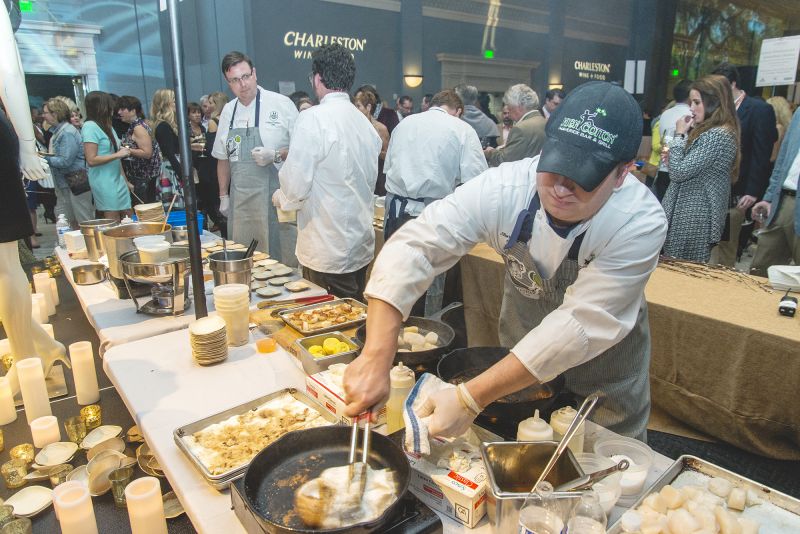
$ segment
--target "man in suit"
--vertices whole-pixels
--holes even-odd
[[[509,134],[505,145],[501,148],[494,149],[489,147],[483,151],[490,167],[495,167],[504,162],[516,161],[538,155],[545,140],[545,128],[546,120],[538,110],[539,104],[538,94],[525,84],[517,84],[510,87],[505,94],[503,100],[508,109],[508,115],[514,121],[514,125]]]
[[[769,182],[769,164],[774,144],[777,139],[776,119],[773,108],[761,99],[750,97],[739,86],[739,74],[737,68],[727,63],[721,63],[711,73],[725,76],[730,82],[740,124],[740,148],[741,160],[738,180],[732,187],[729,214],[729,234],[727,240],[722,240],[712,251],[711,262],[733,267],[736,261],[739,238],[747,212],[755,203],[763,197]]]
[[[766,229],[758,236],[758,244],[752,266],[752,273],[761,276],[766,276],[768,267],[772,265],[787,265],[792,259],[796,265],[800,265],[800,203],[796,202],[798,179],[800,175],[800,109],[795,114],[782,144],[763,200],[752,207],[754,212],[762,211],[767,214]]]

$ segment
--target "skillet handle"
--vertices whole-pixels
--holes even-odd
[[[442,316],[446,313],[452,310],[463,306],[463,302],[453,302],[443,308],[439,311],[425,318],[428,319],[442,322]]]

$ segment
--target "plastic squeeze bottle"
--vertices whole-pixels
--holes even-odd
[[[518,426],[517,441],[528,441],[532,442],[539,441],[552,441],[554,436],[553,428],[544,420],[539,417],[539,410],[536,409],[533,417],[521,421]]]
[[[553,487],[548,481],[543,481],[528,495],[520,511],[518,534],[561,534],[564,525],[560,509],[553,495]]]
[[[576,410],[570,406],[566,406],[554,412],[551,417],[550,424],[554,432],[554,438],[559,441],[566,432],[573,420],[577,414]],[[583,453],[585,426],[581,425],[577,430],[569,442],[568,446],[573,453]]]
[[[390,370],[390,395],[387,404],[387,433],[390,434],[396,431],[404,428],[403,409],[405,401],[409,394],[415,383],[415,376],[413,371],[401,362]]]

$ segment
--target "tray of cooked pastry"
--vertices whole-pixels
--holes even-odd
[[[749,534],[781,534],[791,532],[800,532],[800,500],[777,491],[692,455],[684,455],[677,459],[669,469],[653,484],[622,518],[609,528],[608,534],[623,534],[622,523],[637,524],[639,532],[690,533]]]
[[[336,424],[337,420],[335,416],[322,409],[306,394],[293,388],[286,388],[175,429],[173,435],[175,442],[201,473],[208,483],[217,489],[225,489],[233,481],[243,476],[251,460],[265,447],[291,431]]]
[[[344,330],[361,325],[366,321],[367,313],[367,306],[357,300],[346,298],[329,302],[314,304],[282,312],[278,314],[284,322],[304,335],[312,335],[337,330]]]

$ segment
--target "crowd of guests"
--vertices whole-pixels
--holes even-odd
[[[669,226],[663,254],[680,259],[733,266],[750,241],[760,241],[753,264],[754,272],[763,276],[770,264],[800,262],[794,203],[799,162],[792,106],[780,95],[766,101],[746,94],[739,85],[739,74],[734,66],[723,64],[696,81],[682,80],[673,87],[673,100],[651,122],[652,154],[641,170],[647,177],[647,183],[664,207]],[[35,227],[37,205],[43,205],[47,221],[63,213],[74,229],[81,220],[93,218],[96,213],[118,220],[130,214],[133,204],[160,202],[183,210],[182,173],[174,92],[167,88],[156,91],[147,115],[139,98],[92,91],[85,98],[86,117],[69,97],[47,99],[41,111],[31,108],[37,138],[52,173],[52,183],[28,183],[29,210]],[[474,135],[457,150],[461,156],[478,146],[482,164],[489,167],[538,155],[544,142],[546,120],[566,95],[562,89],[549,90],[541,103],[536,92],[525,84],[513,84],[504,94],[499,119],[490,111],[490,95],[463,83],[444,94],[425,94],[416,113],[412,97],[403,94],[390,106],[371,84],[344,91],[357,111],[367,119],[379,142],[375,180],[370,193],[403,202],[386,210],[400,220],[418,215],[420,207],[449,192],[430,184],[411,193],[388,174],[412,144],[418,160],[426,162],[426,153],[439,147],[434,136],[426,142],[395,133],[410,118],[438,109],[466,124]],[[229,101],[225,92],[214,92],[188,105],[192,176],[197,187],[200,210],[204,213],[208,228],[228,236],[230,176],[217,176],[220,153],[214,154],[221,115]],[[288,96],[298,114],[318,106],[322,99],[316,90],[311,94],[300,90]],[[289,146],[270,148],[268,163],[276,166],[268,193],[273,196],[278,187],[277,172]],[[463,175],[444,177],[451,190],[481,170],[479,165]],[[230,85],[238,103],[250,81],[239,77]],[[293,115],[283,134],[288,140],[298,115]],[[242,61],[254,79],[256,72],[246,55]],[[233,119],[226,115],[224,134],[233,126]],[[775,217],[784,203],[783,217]],[[282,255],[292,254],[284,245]]]

